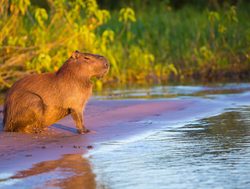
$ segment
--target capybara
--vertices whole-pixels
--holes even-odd
[[[92,83],[90,79],[93,77],[102,77],[108,72],[109,66],[107,59],[103,56],[75,51],[72,55],[62,66],[57,72],[53,73],[35,74],[27,76],[14,83],[6,95],[4,106],[4,131],[14,132],[37,133],[66,116],[70,114],[75,122],[78,133],[84,133],[88,132],[84,124],[84,117],[83,112],[86,104],[92,92]]]

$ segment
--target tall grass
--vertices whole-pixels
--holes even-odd
[[[202,10],[193,7],[187,6],[179,10],[173,10],[168,3],[157,3],[153,6],[133,7],[134,8],[125,7],[120,10],[109,11],[100,9],[95,0],[59,1],[61,0],[48,1],[48,7],[43,8],[37,4],[31,4],[30,0],[1,0],[0,16],[0,89],[6,89],[16,80],[26,74],[33,73],[52,72],[57,70],[71,54],[75,50],[85,51],[102,54],[108,58],[111,64],[110,74],[102,81],[95,81],[97,86],[101,90],[103,84],[152,83],[166,82],[170,80],[184,81],[192,79],[203,80],[216,80],[224,78],[243,79],[249,76],[250,61],[250,13],[249,3],[238,7],[228,6],[218,11]]]
[[[192,77],[199,73],[199,79],[209,79],[206,74],[210,71],[215,80],[226,75],[220,74],[218,73],[225,72],[231,72],[235,75],[241,75],[241,71],[249,69],[250,58],[249,60],[250,46],[249,36],[250,30],[250,23],[246,21],[250,18],[249,10],[250,6],[240,7],[236,7],[232,6],[216,12],[205,10],[201,11],[193,7],[184,7],[182,10],[174,11],[169,7],[164,7],[147,11],[150,14],[146,14],[143,12],[137,12],[138,16],[144,24],[144,30],[145,32],[143,37],[149,46],[149,50],[155,55],[157,62],[163,70],[169,65],[173,65],[177,71],[172,71],[176,76],[178,78],[184,80],[188,77]],[[236,64],[239,70],[233,69]],[[162,73],[169,73],[167,71]]]

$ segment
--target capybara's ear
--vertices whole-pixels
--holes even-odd
[[[79,57],[79,53],[80,53],[77,49],[76,51],[72,53],[72,58],[77,59]]]

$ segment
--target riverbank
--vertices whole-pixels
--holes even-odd
[[[170,127],[174,125],[190,123],[190,122],[211,116],[217,115],[229,108],[236,107],[242,104],[249,104],[250,95],[248,91],[248,85],[243,85],[238,88],[237,85],[223,87],[231,94],[225,95],[219,95],[217,91],[213,88],[203,87],[194,87],[186,88],[182,86],[169,89],[167,93],[181,93],[177,90],[187,93],[181,97],[170,98],[148,99],[101,100],[97,97],[93,98],[88,104],[86,110],[86,126],[93,132],[83,135],[78,135],[71,117],[67,117],[50,127],[45,133],[38,135],[0,132],[0,155],[1,159],[0,166],[1,171],[0,176],[0,188],[24,188],[28,186],[32,188],[38,185],[42,188],[46,187],[87,188],[95,188],[103,183],[96,183],[96,179],[98,172],[94,171],[92,166],[91,157],[97,151],[101,149],[110,150],[109,141],[120,141],[149,135],[155,132],[161,131],[162,127]],[[193,96],[186,96],[188,92],[193,93],[201,94],[203,97]],[[142,91],[137,91],[137,95],[142,93]],[[206,89],[207,97],[203,94]],[[100,144],[108,144],[104,146]],[[88,158],[85,157],[88,153]]]
[[[91,170],[88,160],[79,158],[83,154],[95,147],[95,143],[111,139],[129,136],[144,131],[142,125],[131,127],[131,122],[150,116],[157,117],[161,112],[170,111],[177,111],[188,106],[193,101],[186,101],[180,102],[171,100],[165,101],[159,101],[155,100],[149,101],[142,100],[112,101],[100,101],[94,100],[89,103],[86,112],[86,124],[92,132],[85,135],[77,135],[72,119],[68,117],[55,124],[44,133],[40,135],[23,134],[15,133],[5,133],[1,131],[0,136],[1,144],[1,150],[0,154],[1,160],[0,166],[1,170],[0,179],[0,187],[6,187],[15,185],[20,186],[30,185],[30,177],[34,177],[32,181],[33,185],[41,182],[40,177],[43,178],[42,174],[48,174],[54,172],[58,169],[62,169],[61,175],[64,175],[62,180],[58,174],[53,176],[53,179],[44,180],[43,186],[59,186],[69,180],[69,183],[74,184],[74,180],[78,173],[83,174],[79,176],[78,180],[91,180],[83,185],[87,188],[94,188],[95,185],[93,181],[95,177]],[[63,169],[70,170],[74,175],[69,174]],[[83,183],[78,184],[81,188]],[[76,165],[71,163],[75,161]]]

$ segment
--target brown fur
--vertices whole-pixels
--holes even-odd
[[[4,107],[4,130],[11,132],[19,132],[36,133],[41,131],[46,127],[52,124],[70,114],[74,120],[79,133],[83,133],[88,131],[84,125],[84,120],[83,111],[87,101],[91,95],[92,91],[92,84],[90,80],[93,77],[101,77],[107,73],[109,65],[107,61],[103,56],[85,53],[81,53],[76,50],[72,55],[56,73],[47,73],[30,75],[16,82],[10,89],[6,97]]]

